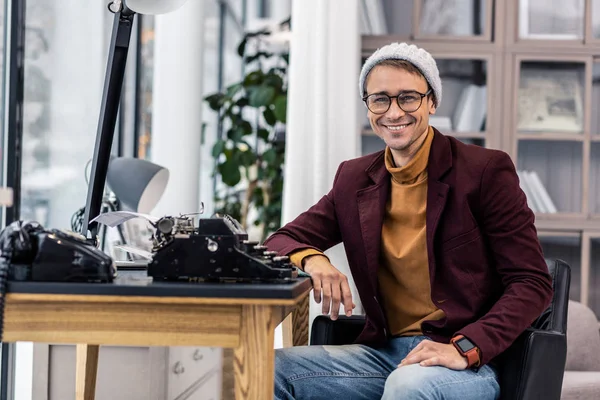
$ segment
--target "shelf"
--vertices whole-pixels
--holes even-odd
[[[492,12],[493,5],[491,0],[475,0],[471,2],[447,2],[444,6],[444,12],[440,12],[440,2],[433,0],[415,0],[413,8],[413,37],[418,38],[442,41],[454,41],[459,40],[479,42],[484,41],[491,42]],[[403,5],[402,7],[405,11],[407,7]]]
[[[581,242],[581,234],[573,232],[574,233],[554,232],[557,234],[548,235],[538,234],[539,239],[545,246],[549,245],[562,246],[580,246]]]
[[[406,36],[388,35],[364,35],[361,37],[362,47],[362,56],[370,56],[375,50],[393,42],[408,42],[424,48],[435,55],[451,53],[453,57],[459,58],[470,59],[488,54],[492,54],[496,45],[492,42],[479,41],[459,39],[451,41],[439,41],[427,39],[415,39]]]
[[[585,139],[583,134],[577,133],[555,133],[542,132],[538,133],[517,133],[517,140],[533,140],[556,141],[572,141],[581,142]]]
[[[538,231],[559,231],[563,232],[600,231],[600,220],[593,218],[587,218],[580,214],[536,214],[535,225]]]
[[[472,139],[482,139],[482,140],[486,139],[486,132],[441,132],[445,135],[450,136],[457,138]],[[361,133],[366,136],[377,136],[372,129],[363,129]]]
[[[571,231],[549,230],[538,230],[537,232],[538,238],[547,242],[556,239],[560,241],[565,238],[573,239],[574,238],[581,238],[581,232],[577,231]]]

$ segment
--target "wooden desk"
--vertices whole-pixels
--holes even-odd
[[[234,349],[235,399],[272,399],[274,384],[274,329],[280,322],[300,305],[300,312],[294,313],[292,325],[296,327],[294,339],[285,338],[289,344],[307,344],[308,337],[305,308],[311,286],[310,279],[304,278],[285,284],[232,284],[152,283],[142,272],[124,273],[112,284],[96,284],[16,282],[9,283],[4,313],[4,342],[24,341],[77,344],[76,400],[94,400],[99,345],[160,346],[216,346]]]

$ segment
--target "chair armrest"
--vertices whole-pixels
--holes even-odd
[[[341,316],[335,321],[331,320],[329,316],[320,315],[313,320],[310,341],[310,345],[340,345],[353,343],[362,331],[365,325],[365,317],[360,315],[356,316]]]
[[[561,392],[564,371],[566,360],[566,335],[558,332],[539,330],[530,328],[520,335],[517,339],[499,358],[501,396],[501,400],[531,400],[536,399],[559,400]]]

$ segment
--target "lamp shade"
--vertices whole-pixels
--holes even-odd
[[[108,186],[113,192],[122,205],[129,210],[147,214],[151,212],[162,196],[165,190],[169,177],[169,171],[165,168],[145,160],[134,158],[112,158],[109,164],[106,181]]]
[[[126,0],[125,3],[128,8],[137,13],[144,14],[161,14],[171,12],[181,7],[187,0]]]

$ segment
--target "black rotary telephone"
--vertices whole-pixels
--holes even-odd
[[[89,243],[81,236],[56,229],[46,230],[39,223],[32,221],[14,221],[0,232],[0,341],[2,337],[4,305],[7,281],[70,282],[112,282],[116,272],[115,264],[111,258],[99,249]]]
[[[77,282],[112,282],[116,272],[115,265],[111,257],[87,242],[83,236],[75,233],[54,229],[46,230],[39,223],[32,221],[15,221],[0,232],[0,269],[6,270],[6,275],[9,280],[22,281]]]

